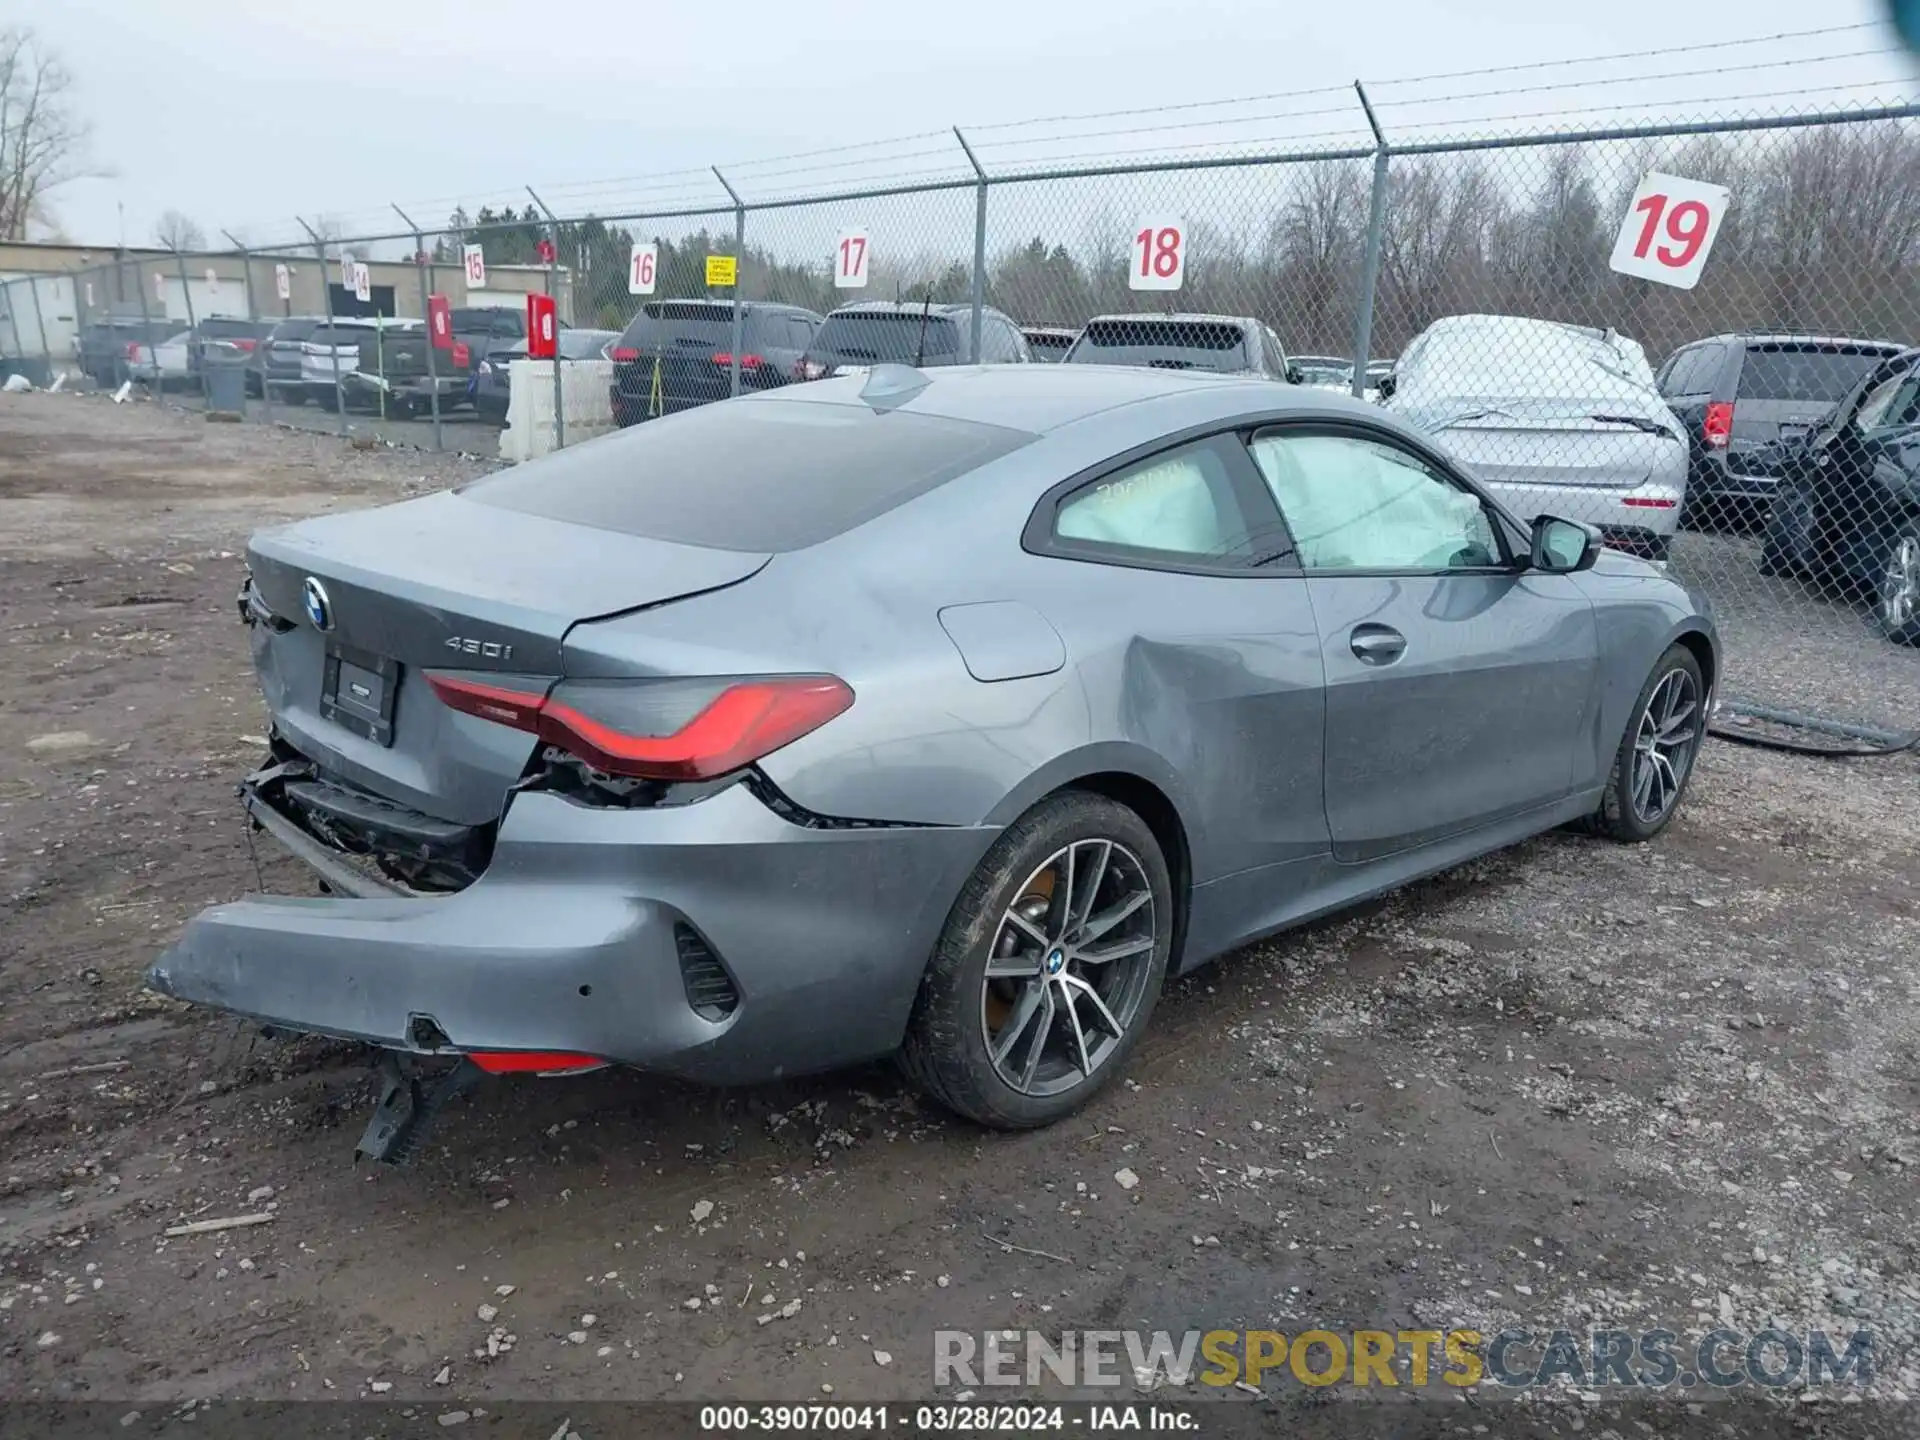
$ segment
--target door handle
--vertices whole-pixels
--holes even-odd
[[[1350,647],[1354,655],[1364,663],[1376,665],[1385,665],[1397,660],[1406,649],[1407,641],[1401,633],[1387,626],[1374,624],[1357,626],[1350,635]]]

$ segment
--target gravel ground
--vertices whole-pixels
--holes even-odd
[[[144,993],[139,973],[194,909],[259,888],[310,894],[300,870],[262,845],[256,873],[230,787],[258,755],[263,717],[233,607],[243,535],[259,522],[392,498],[479,473],[476,463],[85,397],[0,397],[0,1399],[96,1399],[158,1406],[197,1397],[383,1398],[441,1408],[529,1400],[926,1397],[936,1329],[1586,1327],[1872,1329],[1875,1403],[1846,1412],[1857,1433],[1908,1434],[1920,1381],[1920,982],[1920,760],[1826,761],[1711,745],[1686,810],[1657,844],[1628,848],[1557,833],[1429,881],[1366,910],[1247,950],[1171,988],[1124,1082],[1074,1120],[1039,1135],[991,1136],[924,1107],[883,1068],[749,1091],[703,1092],[634,1073],[486,1085],[449,1113],[412,1169],[357,1172],[347,1160],[371,1099],[362,1054],[329,1042],[266,1045],[242,1028]],[[1183,1392],[1300,1424],[1353,1396],[1269,1378],[1262,1392]],[[1740,1433],[1726,1410],[1676,1389],[1613,1434]],[[168,1239],[168,1225],[252,1212],[274,1217],[246,1230]],[[1562,1381],[1569,1433],[1614,1411]],[[1888,648],[1860,654],[1863,696],[1909,659]]]

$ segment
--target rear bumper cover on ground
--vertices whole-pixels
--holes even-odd
[[[954,897],[997,831],[970,827],[807,828],[782,819],[740,785],[691,805],[647,810],[597,809],[538,791],[514,797],[486,873],[464,891],[437,898],[251,898],[206,909],[148,972],[159,992],[294,1030],[358,1039],[397,1049],[427,1050],[420,1037],[438,1031],[456,1050],[560,1050],[716,1083],[744,1083],[854,1063],[888,1053],[900,1043],[923,970]],[[695,1013],[682,977],[677,929],[696,932],[725,967],[740,998],[733,1013],[716,1022]]]

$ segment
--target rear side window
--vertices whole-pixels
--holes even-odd
[[[1802,401],[1833,404],[1844,398],[1857,383],[1887,356],[1885,352],[1838,346],[1757,346],[1748,348],[1739,382],[1739,399]]]
[[[1718,377],[1722,352],[1719,346],[1708,345],[1690,348],[1677,353],[1662,389],[1664,395],[1687,396],[1706,393],[1712,390]]]
[[[260,327],[253,322],[241,319],[221,318],[211,318],[200,321],[199,329],[202,336],[208,338],[242,338],[258,335]]]
[[[1091,322],[1066,355],[1067,363],[1095,363],[1226,372],[1245,370],[1250,364],[1245,336],[1239,326],[1220,322],[1126,318]]]
[[[293,320],[282,322],[274,327],[269,339],[275,342],[291,342],[304,340],[310,337],[319,326],[316,322],[309,320]]]
[[[964,351],[959,327],[947,316],[910,310],[848,313],[829,316],[816,334],[811,349],[816,356],[847,364],[894,364],[955,363]]]
[[[906,412],[877,413],[865,406],[783,400],[705,406],[634,427],[611,437],[469,485],[459,493],[503,509],[606,530],[710,548],[752,552],[792,551],[824,541],[1033,441],[1028,432]]]

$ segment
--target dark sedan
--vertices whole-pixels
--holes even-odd
[[[1831,415],[1806,438],[1780,443],[1753,463],[1777,478],[1760,559],[1763,573],[1798,575],[1828,583],[1850,596],[1870,601],[1879,629],[1897,643],[1920,644],[1920,349],[1910,349],[1878,364],[1858,383]]]

